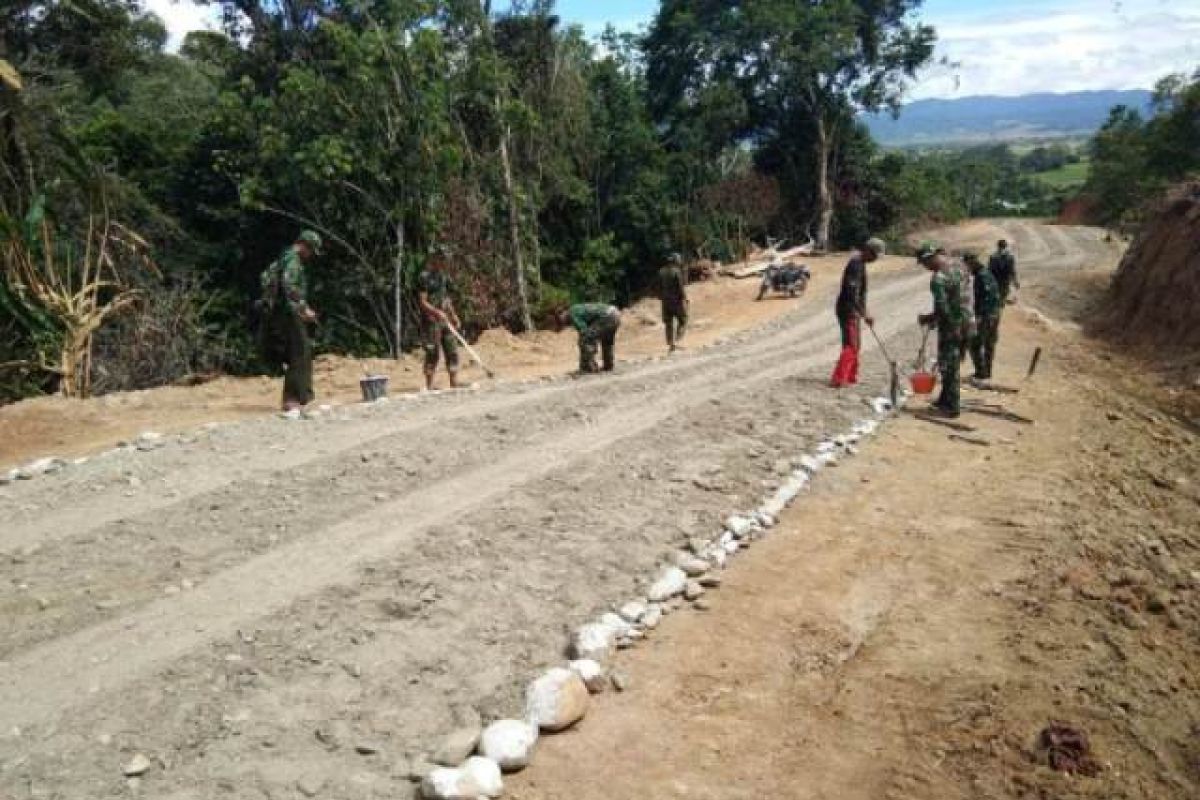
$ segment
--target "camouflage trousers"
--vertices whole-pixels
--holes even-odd
[[[665,327],[667,345],[673,347],[682,340],[686,332],[688,321],[688,313],[686,303],[662,302],[662,317]]]
[[[426,319],[422,328],[422,346],[424,353],[424,368],[427,373],[434,373],[439,363],[440,355],[444,354],[447,371],[453,373],[457,372],[459,364],[458,347],[457,341],[450,331],[448,323]]]
[[[991,379],[992,371],[999,330],[999,315],[979,317],[977,321],[977,329],[971,341],[970,351],[975,370],[975,376],[981,379]]]
[[[615,313],[595,321],[579,334],[580,371],[586,373],[599,371],[596,361],[596,354],[598,347],[602,352],[604,371],[613,371],[615,364],[615,341],[621,318]]]
[[[263,329],[264,358],[273,369],[284,368],[284,378],[282,402],[285,407],[291,404],[306,405],[315,398],[313,383],[313,346],[304,322],[295,314],[280,305],[268,311]]]
[[[938,342],[938,364],[941,380],[941,392],[935,405],[949,411],[956,413],[960,411],[960,373],[962,357],[962,339],[956,336],[952,337],[939,335]]]

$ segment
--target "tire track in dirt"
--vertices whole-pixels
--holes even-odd
[[[559,379],[496,387],[481,394],[455,393],[409,396],[366,416],[337,421],[337,429],[310,436],[311,428],[273,418],[223,426],[214,436],[240,438],[231,452],[219,450],[217,441],[203,459],[171,448],[149,453],[128,453],[124,459],[94,460],[83,467],[29,484],[14,484],[0,500],[0,513],[12,522],[0,532],[0,557],[72,536],[82,535],[102,526],[167,509],[252,480],[265,473],[271,480],[284,480],[313,465],[341,455],[352,454],[385,436],[401,436],[446,423],[515,411],[527,405],[552,402],[565,394],[579,394],[575,381]],[[670,374],[686,375],[716,362],[740,356],[718,346],[683,356],[634,364],[635,371],[608,377],[609,387],[618,388]],[[777,332],[810,317],[814,307],[824,310],[833,295],[828,291],[791,313],[756,329],[727,337],[732,342],[744,341],[748,335],[767,338],[780,353],[795,345]],[[156,481],[155,491],[131,491],[127,481],[111,476],[116,466],[133,466],[150,475],[139,482]],[[884,291],[894,276],[888,275],[880,284]],[[97,486],[97,476],[109,476],[105,485]],[[116,493],[128,494],[120,503],[112,500]],[[63,496],[72,496],[73,503],[61,503]],[[764,353],[770,343],[754,349]],[[271,447],[281,437],[284,445]],[[457,404],[448,410],[447,401]]]
[[[795,341],[815,331],[829,332],[822,315],[809,313],[772,328],[769,335],[743,337],[747,343],[687,361],[650,363],[647,368],[606,382],[604,396],[589,392],[578,380],[535,390],[520,402],[505,397],[500,406],[522,412],[519,427],[498,413],[494,404],[481,404],[489,410],[475,418],[467,412],[480,404],[450,409],[437,426],[423,418],[424,430],[395,433],[390,429],[352,453],[335,453],[257,480],[246,479],[207,494],[81,532],[61,531],[60,542],[49,542],[13,561],[10,582],[0,586],[0,607],[14,624],[0,640],[0,659],[34,645],[131,612],[161,596],[164,589],[175,593],[184,579],[189,586],[241,561],[322,533],[326,527],[369,511],[385,499],[398,508],[408,495],[450,475],[493,462],[510,449],[528,445],[513,426],[548,434],[578,426],[578,414],[613,405],[620,390],[633,393],[626,412],[634,413],[647,380],[665,374],[674,382],[705,375],[715,365],[743,369],[758,363],[771,363],[800,348]],[[909,292],[918,277],[886,281],[876,294],[882,303],[898,291]],[[328,441],[341,431],[337,423],[316,428],[315,436]],[[301,508],[308,497],[322,497],[322,503]],[[82,575],[76,565],[87,563]]]
[[[353,581],[357,568],[404,548],[416,531],[495,500],[521,484],[567,468],[579,457],[611,448],[647,430],[689,406],[739,390],[744,385],[791,374],[827,361],[833,340],[827,319],[814,318],[786,326],[773,336],[730,349],[729,358],[714,358],[716,376],[705,370],[689,380],[670,383],[670,392],[649,403],[640,397],[604,413],[598,422],[539,440],[488,465],[415,492],[282,549],[222,571],[187,594],[154,602],[138,611],[41,646],[13,658],[0,681],[0,705],[14,725],[22,726],[53,719],[94,687],[106,694],[214,638],[233,635],[241,623],[261,617],[328,586]],[[890,336],[909,322],[911,305],[921,281],[917,277],[896,281],[877,293],[883,333]],[[811,352],[807,358],[779,362],[782,351]],[[400,513],[406,518],[402,528],[391,524]],[[795,338],[811,334],[812,338],[797,346]],[[889,295],[896,307],[888,309]]]

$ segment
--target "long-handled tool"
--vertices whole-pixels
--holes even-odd
[[[452,335],[462,346],[476,363],[484,372],[488,378],[495,378],[495,374],[483,361],[476,351],[470,345],[454,325],[447,320],[446,325]]]
[[[867,321],[867,327],[871,332],[889,366],[890,373],[889,392],[889,398],[893,409],[899,409],[899,387],[898,366],[896,362],[891,358],[885,345],[881,338],[877,333],[872,322]]]

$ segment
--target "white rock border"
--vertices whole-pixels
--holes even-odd
[[[646,595],[618,603],[596,620],[574,630],[567,650],[573,660],[563,666],[584,681],[590,694],[602,691],[605,676],[611,676],[607,666],[616,650],[631,647],[647,638],[667,612],[690,604],[698,611],[706,602],[704,595],[720,586],[721,581],[716,572],[727,565],[728,559],[770,532],[782,511],[791,506],[826,466],[857,454],[859,442],[874,435],[895,410],[887,397],[875,397],[866,401],[875,415],[856,422],[848,432],[820,441],[811,453],[802,455],[793,462],[800,465],[753,510],[734,513],[727,518],[721,530],[709,542],[697,541],[691,545],[692,552],[678,552],[672,555],[648,577]],[[457,770],[446,770],[437,776],[446,784],[465,773],[466,764]],[[426,798],[445,798],[453,795],[433,793],[434,788],[428,778],[422,788]],[[904,406],[912,393],[905,389],[900,396],[900,405]],[[529,760],[535,754],[531,742],[528,752]],[[533,684],[546,678],[544,672]],[[485,759],[475,758],[476,767]]]

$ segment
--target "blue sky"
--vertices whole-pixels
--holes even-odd
[[[918,16],[939,30],[938,54],[957,64],[954,69],[934,68],[923,74],[910,93],[912,97],[952,97],[985,94],[1014,95],[1043,91],[1070,91],[1111,88],[1149,88],[1157,78],[1171,72],[1193,72],[1200,67],[1200,0],[1017,0],[999,3],[992,0],[926,0]],[[558,0],[558,12],[565,20],[582,25],[590,34],[600,33],[609,22],[620,29],[634,30],[650,21],[658,7],[658,0]],[[165,19],[176,42],[189,29],[211,26],[211,9],[198,8],[189,0],[144,0],[145,4]]]
[[[947,97],[986,94],[1014,95],[1038,91],[1067,91],[1108,88],[1148,88],[1165,73],[1200,69],[1200,3],[1195,0],[1054,0],[997,2],[993,0],[927,0],[918,15],[939,29],[939,53],[959,65],[954,69],[932,68],[912,90],[913,97]],[[559,14],[596,34],[609,22],[620,28],[635,28],[650,21],[658,6],[657,0],[558,0]]]

